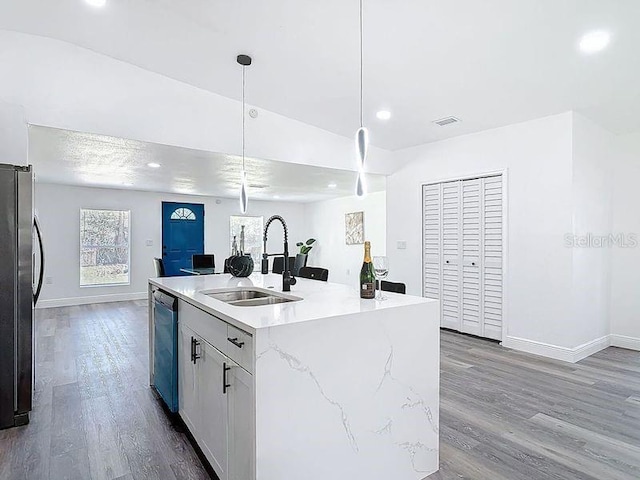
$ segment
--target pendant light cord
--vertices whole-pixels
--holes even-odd
[[[360,30],[359,28],[360,36],[360,127],[364,127],[363,116],[363,101],[364,97],[363,92],[363,0],[360,0]]]
[[[246,66],[243,66],[242,69],[242,167],[243,173],[245,170],[245,109],[246,111],[245,104],[245,72]]]

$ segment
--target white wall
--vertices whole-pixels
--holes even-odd
[[[61,41],[9,31],[0,30],[0,101],[24,106],[26,121],[31,124],[109,135],[118,137],[230,154],[239,154],[241,144],[239,123],[242,109],[239,102]],[[247,120],[247,156],[350,170],[355,170],[357,165],[353,152],[353,140],[259,108],[259,118]],[[369,149],[368,172],[387,174],[395,168],[390,152],[373,147]]]
[[[17,105],[9,104],[0,102],[0,163],[19,165],[24,165],[28,164],[28,129],[24,109]]]
[[[372,242],[372,255],[386,255],[386,192],[379,192],[368,195],[362,199],[353,196],[306,204],[305,209],[306,222],[305,229],[309,236],[317,239],[317,243],[309,254],[308,265],[328,268],[330,272],[329,281],[351,285],[357,287],[364,254],[363,245],[345,245],[345,213],[364,211],[364,221],[365,239]],[[391,263],[389,280],[402,281],[402,277]]]
[[[229,215],[239,215],[238,201],[234,199],[219,199],[221,203],[217,204],[215,198],[123,190],[77,187],[35,183],[35,208],[41,222],[46,252],[46,265],[45,276],[52,278],[53,283],[43,286],[40,307],[88,302],[133,298],[147,295],[147,278],[154,276],[153,257],[161,257],[161,201],[201,203],[205,204],[205,252],[216,254],[216,265],[220,266],[230,252],[229,235]],[[83,208],[131,210],[131,282],[130,286],[79,287],[79,212]],[[305,227],[304,204],[252,201],[247,215],[268,217],[274,214],[281,214],[287,222],[292,239],[306,238]],[[268,249],[274,252],[282,251],[282,229],[275,224],[271,230]],[[146,246],[146,240],[153,240],[153,247]]]
[[[506,195],[508,212],[508,229],[507,234],[508,262],[505,280],[505,300],[506,340],[537,342],[568,348],[576,347],[579,340],[568,324],[571,315],[572,251],[564,246],[564,235],[572,231],[572,115],[567,113],[404,150],[397,154],[410,163],[387,179],[387,233],[388,255],[395,271],[394,276],[405,279],[410,293],[420,295],[422,290],[421,229],[421,187],[423,183],[490,172],[508,171],[508,191]],[[397,249],[396,241],[406,241],[407,250]]]
[[[612,256],[611,309],[610,308],[612,343],[629,348],[640,349],[640,245],[633,248],[613,248]],[[640,190],[638,182],[640,178],[640,133],[618,137],[617,142],[617,153],[613,176],[615,188],[613,190],[613,234],[640,235]]]
[[[614,136],[581,115],[573,113],[572,145],[573,175],[573,234],[584,237],[589,234],[597,236],[608,236],[612,228],[612,151],[614,143]],[[572,247],[573,259],[572,315],[567,320],[573,323],[572,328],[575,332],[577,345],[607,337],[610,331],[610,316],[611,248],[606,246],[599,248],[596,244],[588,247]]]

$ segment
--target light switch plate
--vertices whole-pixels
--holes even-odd
[[[154,244],[153,240],[146,240],[146,246],[150,247],[153,246],[153,242]]]
[[[405,249],[407,248],[407,244],[406,241],[397,241],[397,249]]]

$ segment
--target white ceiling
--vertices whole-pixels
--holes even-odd
[[[36,181],[48,183],[140,190],[219,197],[238,198],[241,157],[93,134],[36,126],[29,126],[29,160],[34,166]],[[266,160],[247,158],[246,163],[250,199],[275,201],[308,202],[353,195],[355,186],[355,172]],[[385,187],[385,177],[381,175],[367,175],[368,192],[384,191]],[[160,164],[161,168],[150,168],[147,164],[152,162]],[[336,188],[328,188],[329,183],[336,183]]]
[[[370,125],[372,144],[392,150],[574,109],[617,133],[640,130],[640,63],[636,50],[640,44],[640,0],[365,0],[365,123]],[[141,1],[107,0],[107,7],[98,10],[81,0],[0,0],[0,27],[67,41],[167,76],[236,99],[240,98],[240,68],[234,61],[238,53],[250,53],[255,59],[247,74],[247,102],[345,136],[351,136],[358,125],[358,0],[169,0]],[[580,35],[593,29],[606,29],[613,35],[610,47],[598,55],[584,56],[576,50]],[[460,125],[438,127],[429,122],[451,114],[463,120]],[[394,115],[387,123],[377,120],[374,113],[384,107]]]

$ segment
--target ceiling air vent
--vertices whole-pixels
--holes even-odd
[[[450,117],[446,117],[435,121],[433,123],[442,127],[461,122],[458,118],[451,116]]]

